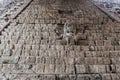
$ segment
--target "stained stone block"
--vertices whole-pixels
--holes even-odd
[[[56,57],[60,56],[64,58],[65,56],[66,58],[66,51],[62,50],[63,51],[57,51],[59,50],[51,52],[54,53],[50,56],[55,55],[55,57]],[[59,53],[59,54],[58,55],[58,53]]]
[[[105,50],[108,51],[114,51],[115,49],[115,47],[113,46],[105,46]]]
[[[5,56],[7,57],[3,56],[5,57],[1,57],[0,63],[7,64],[14,64],[18,63],[19,57],[18,56],[14,56],[13,58],[13,56],[9,57]]]
[[[46,50],[39,50],[38,56],[39,55],[41,57],[45,57],[45,53],[44,55],[45,51]]]
[[[24,44],[26,42],[24,40],[20,40],[19,39],[18,44]],[[17,40],[14,40],[15,43],[17,43]]]
[[[55,46],[57,50],[64,50],[64,46],[58,45]]]
[[[120,46],[115,46],[115,50],[120,50]]]
[[[12,54],[13,56],[17,56],[24,55],[22,53],[22,49],[18,48],[20,49],[15,48],[17,49],[14,49]]]
[[[46,40],[41,40],[41,45],[44,45],[48,43],[48,41]]]
[[[61,41],[61,45],[67,45],[67,41],[64,39],[62,40]]]
[[[76,44],[74,40],[72,38],[70,41],[70,45],[75,45]]]
[[[57,59],[56,57],[55,64],[59,65],[60,64],[65,64],[64,59],[59,57]]]
[[[111,58],[111,63],[114,64],[119,64],[120,62],[120,58],[118,57],[119,58],[115,57],[117,58]]]
[[[7,32],[2,32],[3,35],[6,36],[8,35]]]
[[[4,44],[8,44],[8,40],[4,40],[6,39],[0,41],[2,42],[0,43]]]
[[[80,46],[80,50],[83,51],[89,51],[89,47],[87,46]]]
[[[79,73],[85,73],[86,72],[85,67],[85,65],[75,65],[76,67],[76,72]]]
[[[110,53],[109,50],[107,51],[101,52],[104,58],[105,57],[110,57]]]
[[[70,50],[67,56],[67,57],[72,58],[74,58],[76,56],[75,51],[71,50]],[[65,53],[63,52],[64,53],[60,52],[63,54],[60,55],[63,55]]]
[[[36,72],[38,73],[42,73],[40,74],[44,73],[45,69],[45,64],[37,64],[36,67]]]
[[[10,64],[3,64],[2,72],[5,73],[11,73],[12,71],[13,66]]]
[[[45,63],[48,64],[55,64],[55,60],[57,60],[53,57],[48,57],[47,59],[46,57]]]
[[[44,22],[44,20],[39,20],[39,21],[42,25]]]
[[[54,20],[52,20],[53,25],[56,21]]]
[[[30,51],[29,56],[38,56],[39,54],[39,50],[28,50]]]
[[[26,58],[28,57],[23,56],[21,58],[20,56],[18,63],[21,64],[25,64],[26,62]]]
[[[103,58],[103,64],[110,64],[110,58]]]
[[[75,58],[75,62],[74,63],[78,65],[85,64],[85,58],[83,57],[78,57],[80,58]]]
[[[80,40],[86,40],[87,38],[86,34],[80,33],[78,33],[75,37],[75,39]]]
[[[87,46],[89,44],[87,40],[79,40],[77,43],[77,45]]]
[[[110,51],[110,57],[112,57],[112,58],[120,56],[120,55],[119,51]]]
[[[94,51],[85,51],[84,53],[86,57],[99,57],[95,54],[98,54]]]
[[[56,78],[58,80],[70,80],[70,77],[68,75],[64,75],[60,74],[62,75],[57,75]]]
[[[95,49],[97,51],[104,51],[105,49],[105,47],[103,46],[96,46]]]
[[[77,80],[102,80],[101,76],[98,74],[80,74],[77,76]]]
[[[112,80],[119,80],[120,79],[119,76],[115,74],[111,74],[111,76]]]
[[[74,49],[73,45],[65,45],[65,50],[71,51],[69,50],[74,50]]]
[[[91,74],[91,79],[94,80],[102,80],[102,78],[101,74]]]
[[[35,39],[35,44],[40,44],[40,39]]]
[[[102,77],[103,80],[112,80],[111,77],[111,75],[109,74],[103,74]]]
[[[1,35],[0,37],[2,40],[6,37],[4,35]]]
[[[111,46],[111,44],[112,44],[110,40],[104,40],[104,45],[107,46]]]
[[[77,80],[85,80],[85,77],[80,75],[78,75]],[[88,79],[89,80],[91,79],[85,75]]]
[[[12,71],[15,75],[17,73],[21,73],[25,72],[25,68],[24,67],[25,65],[24,65],[17,64],[13,65]],[[27,70],[27,69],[26,68],[26,70]]]
[[[75,75],[69,75],[69,79],[72,80],[76,80],[77,78],[77,76]]]
[[[97,58],[95,57],[88,57],[86,58],[85,59],[85,64],[90,64],[90,65],[98,63],[97,62]]]
[[[110,72],[115,73],[116,71],[116,66],[114,65],[106,65],[106,72]]]
[[[56,45],[61,45],[61,40],[56,40],[56,44],[55,42]]]
[[[74,58],[71,58],[68,57],[64,58],[64,63],[65,61],[66,65],[72,65],[76,62],[74,62]]]
[[[30,56],[31,55],[31,51],[30,53],[31,50],[24,50],[24,54],[23,52],[24,56]]]
[[[32,45],[32,49],[35,50],[35,49],[39,50],[39,45]]]
[[[120,65],[116,65],[116,72],[118,72],[119,74],[120,70]]]
[[[60,74],[66,73],[65,72],[65,65],[63,64],[58,64],[60,65],[55,65],[55,73]]]
[[[35,39],[34,41],[33,39],[32,44],[35,45],[36,43]]]
[[[105,73],[106,72],[105,65],[90,65],[90,72],[93,73]]]
[[[37,63],[41,64],[45,64],[46,60],[46,58],[44,57],[38,57],[36,58],[37,60],[36,59]]]
[[[7,44],[6,47],[6,49],[13,49],[14,47],[14,45],[12,44]]]
[[[102,51],[96,51],[94,52],[97,58],[98,57],[104,57],[103,54],[104,56],[104,52]]]
[[[56,80],[56,79],[55,75],[45,75],[42,80]]]
[[[45,72],[43,72],[47,74],[54,73],[55,69],[55,65],[51,64],[45,64]]]
[[[26,64],[35,64],[36,62],[36,57],[27,57],[26,60]]]
[[[24,74],[22,73],[27,74],[33,74],[35,70],[33,65],[31,66],[32,65],[20,64],[13,64],[13,68],[11,69],[13,74]]]
[[[1,73],[0,78],[2,80],[10,79],[11,80],[17,79],[18,77],[17,76],[19,75],[13,74],[7,74]],[[18,79],[20,80],[20,78]]]
[[[3,52],[3,56],[11,56],[13,53],[14,52],[10,49],[5,50]]]
[[[97,64],[100,64],[98,65],[102,64],[101,65],[106,63],[104,63],[104,58],[102,58],[98,57],[97,60]],[[109,63],[108,62],[108,64],[109,64]]]
[[[39,22],[39,20],[35,20],[35,23],[38,24]]]
[[[73,45],[75,51],[76,51],[80,52],[81,50],[80,51],[80,46],[75,46]]]
[[[76,59],[78,56],[78,58],[81,57],[85,57],[85,55],[84,51],[75,51],[74,50]]]

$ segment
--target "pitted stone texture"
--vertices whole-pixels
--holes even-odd
[[[76,0],[75,1],[71,0],[63,2],[59,0],[49,0],[33,0],[33,1],[15,20],[17,23],[17,25],[10,24],[1,34],[0,37],[0,79],[7,80],[102,80],[115,80],[119,80],[119,75],[120,69],[119,65],[120,61],[120,46],[118,45],[119,37],[120,39],[119,32],[119,23],[117,24],[113,22],[104,14],[98,9],[94,6],[88,1],[82,0],[76,2]],[[63,27],[66,21],[67,20],[74,21],[75,24],[77,24],[76,29],[77,27],[76,32],[79,32],[78,33],[74,38],[80,40],[75,44],[67,45],[63,38]],[[103,23],[104,18],[105,19],[109,20],[105,23]],[[71,43],[75,42],[71,40]],[[49,1],[50,1],[51,4],[49,4]],[[54,2],[52,4],[51,1],[52,1]],[[116,43],[117,40],[117,45]]]

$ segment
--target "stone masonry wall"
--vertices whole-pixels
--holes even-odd
[[[120,59],[120,28],[119,23],[113,22],[108,17],[92,4],[88,1],[80,0],[81,1],[74,0],[76,1],[70,0],[66,1],[60,0],[33,0],[31,4],[27,7],[25,11],[24,11],[5,29],[4,30],[0,36],[0,80],[120,80],[120,65],[119,67]],[[64,40],[60,38],[59,39],[59,34],[64,34],[63,33],[63,25],[65,24],[66,20],[70,20],[74,22],[77,26],[77,31],[79,36],[80,36],[78,41],[77,44],[74,44],[66,45]],[[56,31],[57,29],[59,33],[57,36]]]

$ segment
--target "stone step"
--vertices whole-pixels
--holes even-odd
[[[60,64],[62,65],[58,64],[0,64],[0,73],[4,73],[8,74],[6,73],[17,74],[62,74],[60,75],[64,74],[62,75],[69,74],[87,74],[85,73],[89,74],[93,74],[97,73],[101,74],[110,73],[108,74],[117,73],[115,74],[120,73],[120,65],[70,65]]]
[[[95,73],[97,74],[5,74],[5,75],[4,77],[3,74],[4,76],[3,72],[1,75],[0,73],[1,79],[6,79],[13,80],[17,79],[22,80],[28,79],[33,80],[89,80],[87,79],[92,80],[119,80],[120,79],[119,76],[120,74],[119,73],[115,74],[114,73],[108,74],[110,73],[101,74]],[[6,75],[8,77],[5,77]]]
[[[95,79],[99,80],[106,79],[113,80],[115,78],[117,79],[115,80],[119,80],[119,78],[117,78],[117,76],[113,74],[109,75],[111,74],[64,74],[66,75],[58,74],[23,74],[25,75],[21,74],[16,74],[18,75],[14,74],[8,74],[4,75],[8,77],[5,78],[3,75],[3,74],[0,75],[2,76],[1,79],[7,79],[8,78],[10,80],[16,80],[14,79],[24,80],[28,79],[33,80],[89,80],[87,79],[92,80],[97,80]],[[108,79],[111,77],[111,75],[113,79],[112,79]],[[10,77],[13,76],[15,77]]]
[[[17,44],[13,43],[15,44],[8,43],[10,44],[6,43],[8,44],[4,43],[0,44],[2,46],[4,46],[0,48],[1,51],[4,47],[5,50],[7,50],[7,46],[8,48],[10,45],[10,49],[9,47],[8,50],[13,49],[11,50],[17,49],[17,46],[16,45],[20,46],[24,46],[19,49],[26,50],[26,49],[28,50],[32,49],[30,50],[42,50],[42,51],[46,50],[51,51],[49,50],[58,51],[62,51],[60,50],[67,51],[72,51],[76,52],[77,50],[77,52],[82,51],[86,51],[86,55],[88,53],[89,54],[91,52],[95,52],[96,51],[97,53],[97,50],[100,54],[100,50],[102,55],[102,52],[105,53],[106,52],[109,51],[110,52],[114,51],[112,52],[116,52],[120,50],[120,46],[108,46],[110,47],[106,46],[108,47],[104,46],[83,46],[69,45],[44,45],[38,44],[34,45],[30,44],[32,45],[24,45],[24,41],[23,41],[19,44]],[[29,49],[27,49],[27,46],[31,48]],[[53,47],[54,47],[54,49],[50,49]],[[118,55],[120,54],[118,53],[117,53]],[[34,46],[33,48],[31,47]],[[9,42],[8,40],[7,42]],[[36,48],[37,47],[39,48]],[[105,52],[104,52],[103,51],[105,51]]]
[[[67,55],[53,54],[49,56],[49,54],[45,53],[40,55],[32,54],[34,56],[29,56],[28,54],[24,55],[21,55],[21,53],[15,54],[14,53],[11,57],[11,53],[9,51],[8,54],[0,54],[1,58],[0,56],[0,64],[13,64],[17,63],[28,64],[35,64],[39,63],[54,64],[69,64],[67,65],[76,64],[80,64],[85,65],[83,64],[90,65],[105,65],[116,64],[120,64],[120,57],[116,57],[112,58],[108,57],[86,57],[82,56],[84,57],[81,56],[79,57],[75,55],[71,56],[68,55],[67,57]]]

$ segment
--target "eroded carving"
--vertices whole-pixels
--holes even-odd
[[[63,29],[64,30],[63,37],[66,41],[68,43],[66,44],[71,44],[71,40],[73,44],[74,43],[75,45],[74,37],[76,33],[76,27],[74,23],[73,22],[71,23],[70,21],[66,21],[66,22]]]

